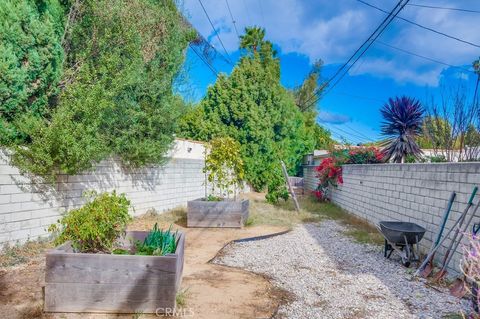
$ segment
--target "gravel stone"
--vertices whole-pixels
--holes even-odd
[[[281,306],[277,314],[278,318],[420,318],[442,318],[443,315],[455,313],[468,309],[468,302],[451,296],[447,290],[438,291],[427,286],[422,278],[412,280],[411,271],[401,265],[398,258],[384,259],[382,247],[357,243],[343,233],[347,228],[334,221],[325,221],[319,224],[306,224],[298,226],[287,234],[257,241],[234,243],[226,247],[222,255],[213,261],[216,263],[241,268],[270,276],[274,284],[294,294],[296,299],[292,302]]]

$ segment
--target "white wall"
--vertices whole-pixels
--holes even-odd
[[[389,220],[413,222],[425,227],[427,231],[421,245],[424,251],[429,249],[442,218],[447,202],[452,191],[458,193],[445,229],[446,234],[465,207],[474,186],[480,186],[480,163],[425,163],[423,164],[385,164],[343,165],[343,184],[332,191],[332,201],[353,214],[363,218],[372,223],[377,223],[383,220]],[[313,166],[304,166],[305,188],[312,190],[318,185]],[[451,269],[458,272],[463,248],[459,247],[450,265]],[[438,261],[442,260],[450,240],[447,240],[441,250],[436,255]],[[480,221],[480,208],[472,224]],[[475,205],[480,199],[480,191],[474,201]],[[468,247],[468,241],[464,240],[464,247]],[[471,224],[467,231],[471,231]],[[470,214],[474,211],[472,207]]]
[[[127,198],[131,200],[133,208],[132,214],[137,215],[143,214],[150,209],[154,209],[160,212],[176,207],[185,205],[188,200],[204,197],[204,185],[205,175],[202,171],[204,164],[204,147],[202,143],[177,139],[170,153],[171,157],[167,164],[162,167],[149,167],[136,170],[129,170],[122,167],[117,161],[111,160],[104,161],[95,167],[92,171],[73,176],[60,176],[58,182],[54,185],[33,183],[29,178],[22,176],[16,168],[9,165],[8,155],[0,156],[0,247],[4,244],[24,241],[47,235],[47,229],[49,225],[56,222],[63,212],[82,205],[85,201],[81,194],[86,190],[108,191],[115,190],[120,193],[125,193]]]

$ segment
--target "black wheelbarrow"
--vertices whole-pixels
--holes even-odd
[[[414,223],[407,222],[385,221],[381,221],[377,227],[378,229],[385,239],[385,245],[384,256],[389,259],[394,250],[401,256],[402,264],[406,267],[410,267],[411,262],[420,260],[416,252],[418,249],[418,244],[423,237],[426,229]]]

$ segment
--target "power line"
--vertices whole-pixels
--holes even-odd
[[[367,46],[346,70],[340,77],[340,78],[335,81],[332,86],[328,88],[327,92],[325,92],[325,94],[329,93],[343,78],[353,66],[366,52],[373,44],[376,40],[390,24],[398,14],[402,11],[406,4],[408,4],[409,0],[408,0],[404,3],[401,2],[404,0],[400,0],[397,4],[397,5],[391,12],[387,12],[388,14],[387,18],[389,19],[384,26],[381,27],[381,29],[374,37]]]
[[[460,69],[464,71],[474,73],[474,71],[458,66],[452,65],[438,60],[421,55],[392,45],[384,42],[380,40],[377,40],[376,42],[383,45],[402,52],[408,54],[434,62],[440,64],[454,68]]]
[[[421,28],[425,29],[438,34],[458,41],[475,47],[480,48],[480,45],[459,38],[431,28],[420,24],[405,18],[399,16],[395,17],[397,18]],[[357,1],[385,13],[389,13],[388,12],[376,6],[366,2],[362,0],[355,0]]]
[[[366,52],[373,42],[370,42],[374,37],[378,37],[383,31],[391,22],[393,20],[392,15],[395,11],[397,11],[401,4],[403,0],[399,0],[396,6],[392,10],[387,17],[385,17],[379,25],[373,32],[361,45],[343,65],[337,70],[333,76],[332,76],[317,89],[304,103],[309,103],[312,99],[316,97],[313,103],[308,104],[307,108],[316,103],[320,98],[320,96],[317,96],[319,92],[322,92],[349,64],[368,42],[371,43],[360,53],[360,57]],[[399,9],[403,9],[404,5]]]
[[[344,126],[354,132],[360,134],[358,135],[362,136],[368,140],[366,141],[370,141],[373,142],[373,140],[375,140],[370,137],[355,129],[346,124],[344,124]]]
[[[346,133],[344,134],[348,134],[359,139],[359,141],[365,140],[365,137],[362,137],[361,135],[354,133],[349,132],[342,129],[338,127],[335,128],[340,131]],[[367,138],[367,142],[374,142],[369,138]]]
[[[480,13],[480,11],[468,9],[455,8],[451,7],[444,7],[428,5],[416,4],[411,3],[409,6],[413,6],[418,7],[436,9],[446,10],[457,11],[473,13]]]
[[[233,62],[232,62],[228,53],[219,35],[210,18],[208,13],[205,8],[202,2],[202,0],[198,0],[203,10],[206,15],[209,22],[221,45],[227,56],[230,64],[233,65]]]
[[[191,23],[184,17],[182,17],[184,23],[188,26],[196,31],[197,37],[195,40],[190,43],[191,44],[192,43],[197,47],[201,48],[201,53],[203,50],[203,56],[207,59],[209,58],[210,50],[214,50],[214,54],[213,58],[217,58],[217,55],[221,57],[221,59],[227,63],[230,63],[228,59],[222,54],[212,45],[211,45],[199,31],[195,29]]]
[[[341,129],[342,128],[335,127],[335,128],[327,126],[327,130],[328,129],[332,131],[339,136],[343,138],[346,137],[356,144],[363,143],[361,142],[365,140],[364,138]],[[369,142],[374,142],[372,141],[366,141]]]
[[[197,51],[193,45],[189,44],[189,45],[192,50],[201,60],[203,62],[207,65],[214,74],[217,78],[218,77],[218,73],[217,71],[212,64],[211,64],[198,52]]]
[[[237,36],[239,39],[239,33],[237,29],[236,22],[234,18],[231,10],[229,4],[228,0],[225,0],[227,8],[229,12],[231,19],[233,25]]]

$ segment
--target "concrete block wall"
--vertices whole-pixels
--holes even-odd
[[[153,208],[159,212],[180,206],[185,206],[188,200],[204,197],[205,193],[204,183],[206,175],[202,172],[204,165],[203,144],[180,140],[173,147],[170,160],[163,167],[149,167],[136,170],[129,170],[122,167],[117,161],[111,160],[102,162],[89,172],[73,176],[60,176],[57,183],[53,185],[35,183],[27,177],[21,175],[18,170],[10,165],[8,155],[0,156],[0,248],[7,243],[11,244],[48,235],[47,229],[49,225],[56,222],[63,213],[73,208],[80,207],[85,201],[83,193],[88,190],[95,190],[100,192],[115,190],[119,193],[125,193],[132,204],[132,215],[140,215]]]
[[[455,190],[457,194],[444,234],[450,229],[460,214],[464,210],[474,186],[480,186],[480,163],[430,163],[426,164],[385,164],[363,165],[343,165],[343,179],[344,183],[332,191],[332,201],[346,210],[376,225],[381,220],[406,221],[416,223],[428,229],[420,246],[423,251],[427,251],[430,247],[443,216],[444,211],[451,193]],[[305,184],[308,190],[314,189],[318,183],[314,173],[314,166],[304,166]],[[465,237],[460,248],[455,253],[449,269],[458,273],[463,250],[468,248],[468,241]],[[442,260],[450,240],[447,240],[437,255],[438,262]],[[480,223],[480,208],[468,229],[470,231],[473,223]],[[480,199],[480,192],[474,200],[474,204],[478,203]],[[473,213],[475,207],[471,207],[470,214]]]

